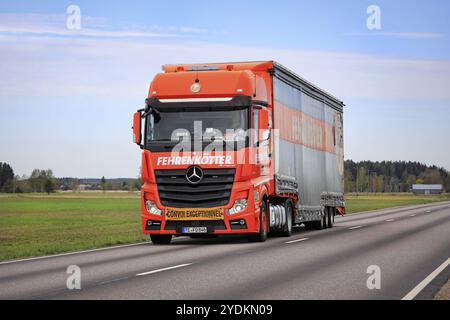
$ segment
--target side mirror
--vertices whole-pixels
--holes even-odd
[[[133,133],[133,142],[139,145],[141,145],[141,139],[142,141],[141,132],[141,113],[139,112],[135,112],[133,116],[133,128],[132,126]]]

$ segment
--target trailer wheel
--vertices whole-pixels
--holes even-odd
[[[325,207],[325,211],[323,216],[322,219],[318,220],[319,221],[314,221],[314,229],[317,230],[322,230],[327,228],[327,211],[328,211]]]
[[[265,201],[262,201],[262,204],[260,210],[260,225],[259,232],[257,233],[251,233],[247,234],[247,238],[249,242],[262,242],[266,241],[268,233],[268,227],[269,221],[267,211],[267,205]]]
[[[335,210],[337,210],[333,207],[328,207],[327,218],[327,226],[328,228],[332,228],[334,224],[334,220]]]
[[[283,228],[279,233],[280,236],[285,237],[290,237],[292,234],[292,224],[293,226],[292,219],[292,203],[290,200],[286,200],[284,203],[285,212],[286,216],[286,224]]]
[[[151,234],[150,236],[152,243],[156,245],[163,244],[170,244],[172,237],[172,235],[165,235],[155,234]]]

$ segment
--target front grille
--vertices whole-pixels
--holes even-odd
[[[204,176],[201,182],[195,185],[191,184],[186,178],[186,169],[180,170],[159,170],[155,171],[156,181],[158,188],[159,195],[161,203],[165,206],[180,208],[188,208],[190,207],[201,208],[223,206],[229,202],[235,174],[235,169],[203,169]]]

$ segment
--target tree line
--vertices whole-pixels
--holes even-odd
[[[0,162],[0,192],[14,193],[35,192],[41,192],[51,193],[56,191],[58,187],[58,180],[54,176],[52,170],[48,169],[46,170],[34,169],[29,177],[20,177],[14,174],[14,171],[10,165],[6,163]]]
[[[442,184],[445,190],[450,191],[450,174],[446,169],[435,166],[430,166],[417,162],[395,161],[383,161],[379,162],[367,161],[355,162],[351,160],[345,160],[345,171],[344,178],[345,192],[407,192],[411,190],[413,184]]]
[[[0,162],[0,192],[13,193],[46,193],[50,194],[59,190],[64,191],[73,191],[75,192],[87,190],[110,191],[135,191],[140,190],[142,183],[140,178],[134,179],[106,179],[104,176],[100,179],[57,178],[54,175],[51,169],[42,170],[38,169],[34,169],[29,177],[25,175],[21,177],[14,174],[13,168],[7,163]]]
[[[140,190],[142,183],[140,178],[132,179],[134,178],[128,178],[106,179],[104,176],[100,179],[90,179],[68,178],[59,178],[60,185],[60,189],[64,191],[70,190],[75,191],[89,190],[94,191],[136,191]]]
[[[383,161],[379,162],[367,161],[355,162],[351,160],[346,160],[344,178],[345,192],[409,192],[413,184],[442,184],[446,191],[450,191],[450,174],[446,169],[435,166],[430,166],[417,162],[395,161]],[[15,175],[12,167],[6,163],[0,162],[0,192],[12,192],[16,193],[35,192],[43,192],[50,193],[60,190],[66,191],[95,190],[100,190],[104,191],[111,190],[133,191],[140,190],[142,183],[141,179],[107,179],[103,177],[99,179],[55,178],[51,169],[44,170],[34,169],[29,177]]]

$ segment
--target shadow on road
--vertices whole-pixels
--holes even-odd
[[[236,245],[244,243],[249,243],[245,235],[220,235],[215,237],[208,236],[202,237],[200,236],[195,238],[185,237],[185,236],[174,238],[175,241],[168,245],[158,245],[161,246],[192,245],[231,245],[235,244]],[[301,227],[294,227],[293,229],[292,236],[297,235],[305,231],[305,229],[302,225]],[[268,240],[269,241],[272,239],[278,239],[278,237],[269,237]]]

